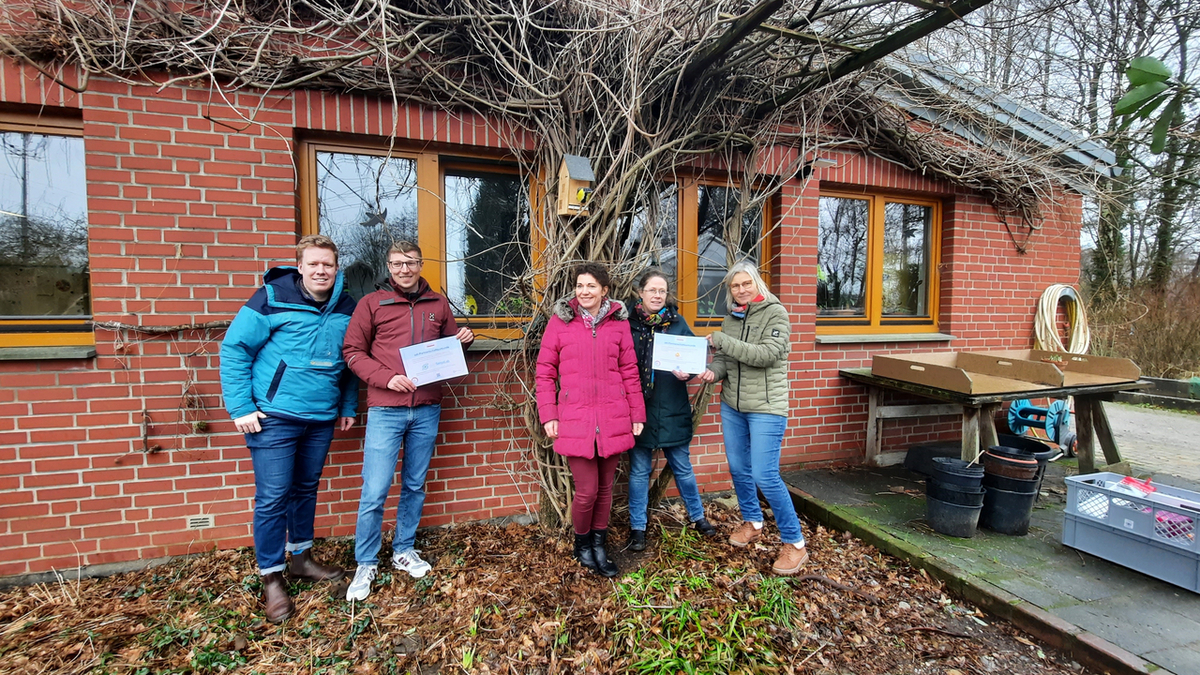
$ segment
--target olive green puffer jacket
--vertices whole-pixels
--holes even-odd
[[[724,318],[720,332],[712,333],[713,343],[717,351],[710,366],[718,381],[723,380],[722,401],[741,413],[762,413],[787,416],[789,387],[788,374],[790,343],[790,321],[786,310],[776,298],[769,296],[762,301],[750,303],[744,320],[729,314]]]

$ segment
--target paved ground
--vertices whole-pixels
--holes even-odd
[[[1123,457],[1140,472],[1174,475],[1200,485],[1200,413],[1157,409],[1117,403],[1105,403],[1105,408]]]
[[[787,473],[784,480],[800,491],[800,508],[811,518],[855,532],[885,550],[940,575],[960,594],[1036,633],[1057,633],[1062,646],[1098,672],[1200,674],[1200,595],[1061,545],[1066,494],[1063,476],[1076,473],[1073,459],[1052,463],[1028,536],[1008,537],[982,529],[971,539],[957,539],[936,533],[926,524],[922,477],[897,467]],[[1200,492],[1200,415],[1168,412],[1118,404],[1105,404],[1120,448],[1136,470],[1155,474],[1155,480]],[[1200,551],[1188,551],[1200,575]]]

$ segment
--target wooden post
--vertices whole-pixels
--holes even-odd
[[[981,409],[980,432],[980,438],[981,442],[980,453],[984,449],[992,446],[999,445],[998,436],[995,423],[995,415],[1001,409],[1002,403],[992,403],[983,405]]]
[[[868,386],[868,415],[865,451],[865,463],[870,466],[875,465],[881,452],[882,438],[882,421],[879,416],[880,401],[882,394],[882,388],[874,386]]]
[[[1091,397],[1077,395],[1075,400],[1077,433],[1078,439],[1077,449],[1078,469],[1080,475],[1095,473],[1093,437],[1095,436],[1093,422],[1093,402]]]
[[[1122,461],[1120,453],[1102,402],[1099,398],[1086,397],[1091,399],[1092,422],[1096,438],[1105,457],[1106,464],[1115,464]]]
[[[980,438],[980,409],[963,405],[962,412],[962,435],[961,458],[969,462],[974,461],[978,456],[980,448],[979,442]]]

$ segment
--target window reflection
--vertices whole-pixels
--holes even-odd
[[[17,132],[0,132],[0,318],[77,318],[90,316],[87,213],[83,140],[79,138]]]
[[[752,208],[742,212],[742,191],[736,187],[700,185],[698,195],[698,263],[697,316],[723,316],[726,312],[726,296],[722,283],[729,265],[733,262],[748,260],[759,263],[760,244],[763,232],[763,213],[761,207]],[[726,246],[727,240],[737,246],[731,257]]]
[[[634,259],[639,270],[655,266],[665,273],[672,282],[672,287],[677,288],[678,194],[678,188],[674,183],[658,187],[651,203],[641,205],[633,215],[630,236],[622,250],[622,259]]]
[[[889,202],[884,205],[883,310],[884,315],[898,315],[919,316],[927,314],[928,249],[927,245],[932,219],[932,208],[923,205]]]
[[[447,296],[457,315],[508,316],[528,316],[531,311],[525,298],[514,290],[514,283],[529,270],[529,214],[528,191],[518,175],[455,170],[447,172],[445,179],[447,282]]]
[[[418,242],[416,161],[408,158],[317,151],[317,193],[319,220],[319,232],[332,238],[339,248],[339,263],[344,275],[346,290],[357,299],[374,290],[376,285],[387,278],[386,262],[387,250],[395,241],[406,240]]]
[[[819,217],[817,291],[818,314],[828,316],[865,316],[865,291],[867,256],[867,243],[870,201],[835,197],[820,197],[819,202]]]

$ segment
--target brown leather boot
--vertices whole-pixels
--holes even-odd
[[[340,567],[323,565],[311,556],[311,549],[307,549],[299,553],[292,554],[288,567],[288,574],[294,578],[303,579],[311,581],[322,581],[342,578],[346,572]]]
[[[294,610],[294,604],[288,593],[287,587],[282,572],[273,572],[262,577],[263,589],[263,596],[266,617],[269,622],[278,624],[289,618]]]

